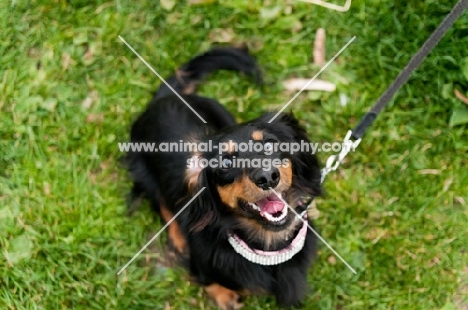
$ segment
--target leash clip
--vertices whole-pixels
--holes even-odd
[[[361,138],[354,141],[351,140],[352,130],[349,130],[346,135],[343,141],[341,150],[339,154],[332,155],[328,158],[326,162],[326,166],[322,170],[321,183],[323,183],[325,178],[331,171],[336,171],[339,166],[350,151],[354,151],[361,141]]]

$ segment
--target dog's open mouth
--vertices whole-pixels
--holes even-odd
[[[277,224],[282,224],[284,221],[288,213],[288,208],[286,204],[273,192],[271,195],[254,203],[250,202],[242,201],[244,206],[248,206],[252,209],[258,212],[260,216],[272,223]],[[279,195],[282,196],[282,193]]]

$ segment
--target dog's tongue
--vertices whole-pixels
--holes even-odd
[[[275,194],[274,194],[270,196],[257,202],[257,204],[261,209],[260,215],[261,214],[262,215],[265,213],[274,214],[278,212],[280,212],[284,209],[285,205]]]

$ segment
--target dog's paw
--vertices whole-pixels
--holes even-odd
[[[219,308],[223,310],[236,310],[240,309],[244,306],[241,302],[241,296],[236,292],[226,288],[218,284],[211,284],[213,285],[205,286],[205,290],[210,297],[213,298]]]

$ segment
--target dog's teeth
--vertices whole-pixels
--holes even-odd
[[[286,205],[282,211],[281,215],[278,217],[274,217],[270,214],[269,213],[265,213],[264,217],[268,220],[272,222],[278,222],[284,219],[286,216],[288,212],[288,208]]]

